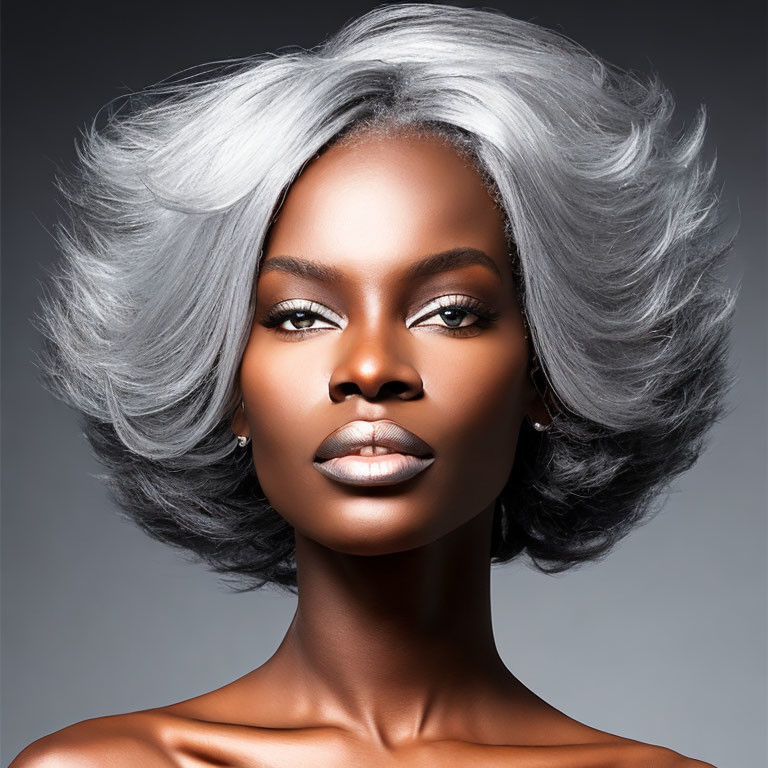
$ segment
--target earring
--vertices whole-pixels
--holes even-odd
[[[546,425],[536,421],[537,422],[532,422],[534,429],[539,432],[545,432],[549,430],[552,424],[546,424]]]
[[[245,447],[250,441],[250,437],[243,436],[238,434],[237,438],[238,446],[241,448]],[[241,401],[241,407],[245,412],[245,406],[244,401]]]

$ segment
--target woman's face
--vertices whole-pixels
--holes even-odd
[[[259,482],[270,504],[300,533],[331,549],[352,554],[385,554],[429,544],[493,505],[512,468],[521,420],[535,407],[535,392],[527,375],[528,351],[504,236],[504,220],[472,165],[440,139],[403,132],[393,137],[369,136],[353,144],[332,147],[310,163],[290,189],[268,239],[257,283],[257,303],[251,334],[241,363],[240,382],[244,405],[232,423],[234,433],[252,436],[252,455]],[[320,444],[340,426],[359,420],[357,434],[376,440],[395,433],[391,426],[365,423],[392,420],[426,442],[432,461],[405,456],[370,456],[335,460],[341,480],[316,460]]]

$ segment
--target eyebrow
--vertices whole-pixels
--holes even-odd
[[[407,278],[414,279],[477,264],[484,266],[493,272],[501,282],[503,278],[497,265],[487,254],[480,250],[468,247],[459,247],[429,255],[408,267]],[[270,271],[279,271],[310,279],[328,283],[337,283],[343,281],[344,273],[336,267],[322,264],[295,257],[283,255],[271,258],[262,262],[259,272],[260,275]]]

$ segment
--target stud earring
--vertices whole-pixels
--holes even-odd
[[[549,430],[551,426],[551,422],[547,424],[544,424],[538,421],[533,420],[528,414],[527,417],[528,421],[535,430],[539,432],[545,432]]]

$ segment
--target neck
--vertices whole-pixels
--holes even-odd
[[[299,599],[296,613],[283,642],[271,661],[283,669],[302,670],[296,684],[334,720],[353,724],[382,743],[413,739],[430,731],[431,720],[444,722],[450,711],[467,713],[470,702],[488,702],[488,697],[517,682],[501,661],[493,637],[490,601],[490,551],[492,506],[462,526],[433,543],[404,552],[377,556],[348,555],[334,551],[296,533],[296,546]]]

